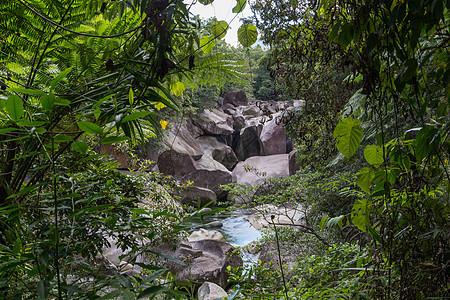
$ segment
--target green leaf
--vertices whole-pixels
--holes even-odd
[[[48,280],[42,279],[38,284],[38,289],[37,287],[39,298],[40,299],[47,299],[49,294],[50,288],[50,284]]]
[[[205,36],[200,39],[200,46],[205,55],[209,55],[212,51],[214,47],[215,44],[214,39],[213,37]]]
[[[153,286],[146,289],[139,294],[137,298],[138,299],[147,297],[159,294],[166,289],[165,288],[165,287],[161,285],[157,285],[159,286]]]
[[[186,89],[185,85],[181,82],[176,82],[170,86],[171,92],[177,97],[181,96],[181,95],[184,91]]]
[[[8,113],[10,117],[13,121],[17,121],[20,119],[24,112],[24,108],[23,103],[20,97],[16,95],[10,95],[6,103],[6,108]]]
[[[377,145],[367,145],[364,151],[364,156],[367,162],[372,165],[378,168],[384,161],[383,156],[383,148]]]
[[[254,44],[257,40],[257,39],[258,34],[256,26],[252,24],[244,24],[246,23],[242,24],[238,30],[238,39],[242,46],[244,47],[248,47]]]
[[[14,92],[26,94],[33,95],[45,95],[47,94],[43,91],[35,89],[30,89],[19,87],[17,88],[8,88],[8,91],[12,91]]]
[[[415,154],[418,162],[421,162],[427,155],[434,153],[438,149],[440,141],[440,135],[438,129],[432,126],[424,126],[418,133],[416,137],[415,144]]]
[[[58,143],[63,142],[65,142],[73,140],[73,137],[71,136],[63,135],[59,135],[54,138],[54,142]]]
[[[204,5],[208,5],[214,2],[214,0],[198,0],[198,2]]]
[[[110,144],[119,143],[130,139],[129,137],[121,136],[109,136],[111,137],[106,137],[101,140],[100,143],[103,144]]]
[[[100,126],[97,125],[93,123],[85,121],[80,121],[82,122],[77,122],[79,128],[85,132],[88,133],[92,134],[96,134],[103,135],[103,131]]]
[[[84,142],[75,142],[71,144],[71,148],[75,151],[83,154],[87,154],[86,153],[88,149],[88,145]]]
[[[17,121],[17,125],[21,126],[30,127],[42,126],[47,123],[44,121],[29,121],[24,119]]]
[[[232,12],[234,13],[238,13],[242,12],[245,8],[246,4],[246,0],[236,0],[236,5],[233,9]]]
[[[73,68],[74,67],[70,67],[66,69],[58,74],[56,78],[55,76],[55,79],[51,81],[50,86],[50,90],[53,90],[56,85],[63,79],[68,75]]]
[[[69,106],[71,103],[71,101],[66,99],[57,98],[54,103],[56,105],[65,106]]]
[[[357,178],[356,182],[357,184],[361,189],[363,191],[367,193],[370,193],[370,189],[372,182],[375,177],[375,170],[374,170],[370,167],[364,167],[366,168],[361,169],[359,173],[357,174]]]
[[[351,218],[354,225],[361,230],[365,232],[367,232],[368,227],[370,226],[370,220],[371,202],[370,202],[366,199],[359,199],[354,203],[351,214]]]
[[[22,242],[20,238],[17,238],[15,242],[14,243],[12,252],[13,256],[16,256],[21,252],[22,248]]]
[[[55,98],[56,98],[54,94],[52,93],[42,96],[41,99],[42,106],[44,110],[45,111],[49,111],[53,109],[55,102]]]
[[[136,112],[126,116],[126,117],[123,118],[121,122],[124,123],[128,121],[132,121],[137,119],[142,118],[150,114],[152,114],[148,111],[139,111],[141,112]]]
[[[337,144],[337,148],[345,157],[350,158],[356,151],[359,147],[363,136],[363,132],[360,126],[360,121],[356,119],[350,118],[346,118],[337,124],[333,135],[336,140]]]
[[[133,90],[130,86],[128,97],[130,105],[133,105],[134,101],[134,95]]]
[[[225,21],[214,21],[211,29],[211,33],[214,38],[221,39],[225,36],[229,27],[228,23]]]

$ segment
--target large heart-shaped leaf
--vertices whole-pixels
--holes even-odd
[[[228,23],[225,21],[214,21],[211,29],[211,33],[214,38],[221,39],[225,36],[229,27]]]
[[[257,40],[258,33],[257,30],[256,26],[252,24],[242,24],[240,28],[238,30],[238,39],[242,46],[244,47],[248,47],[254,44]]]
[[[247,0],[236,0],[236,2],[237,2],[235,7],[233,8],[232,12],[235,13],[239,13],[243,11],[245,9],[246,3]]]
[[[360,145],[363,136],[363,132],[360,126],[360,121],[356,119],[350,118],[346,118],[339,122],[334,131],[334,138],[336,139],[337,145],[336,143],[337,148],[345,157],[350,158],[356,151]]]
[[[200,39],[200,46],[205,55],[209,55],[212,51],[214,47],[215,44],[214,39],[213,37],[205,36]]]
[[[378,167],[384,162],[383,155],[383,148],[377,145],[368,145],[364,150],[364,156],[367,162],[372,165],[376,167]]]
[[[367,193],[370,193],[370,189],[372,182],[376,175],[375,170],[370,167],[366,167],[362,169],[361,169],[359,173],[357,174],[357,178],[356,182],[359,187],[361,188],[361,190]]]

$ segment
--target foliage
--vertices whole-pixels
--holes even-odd
[[[306,98],[304,113],[310,115],[311,105],[329,119],[323,122],[318,114],[312,114],[312,122],[305,117],[288,119],[286,123],[294,129],[291,133],[297,130],[302,151],[316,149],[301,146],[311,131],[334,133],[338,150],[348,158],[357,153],[350,161],[360,165],[356,180],[357,188],[352,192],[358,195],[351,213],[327,219],[322,223],[339,224],[349,220],[360,229],[360,237],[369,237],[371,241],[371,256],[379,273],[377,288],[371,290],[371,297],[419,298],[444,296],[448,291],[448,267],[445,262],[448,254],[449,223],[448,125],[449,83],[447,46],[449,37],[448,24],[450,18],[447,1],[390,1],[386,2],[368,1],[329,1],[309,2],[274,0],[256,1],[253,8],[260,16],[259,28],[265,31],[263,39],[272,46],[272,65],[279,79],[301,95],[307,89],[323,86],[332,75],[339,71],[340,86],[344,88],[350,83],[354,86],[343,93],[336,89],[331,93],[332,97],[322,97],[317,101]],[[324,145],[326,150],[331,143],[329,138],[327,143],[316,143],[309,146]],[[325,160],[333,156],[333,151],[326,151]],[[345,160],[337,160],[341,166]]]
[[[0,123],[0,196],[1,260],[0,277],[2,298],[50,298],[142,297],[171,291],[153,281],[166,273],[145,264],[139,267],[155,272],[146,277],[121,275],[117,269],[104,270],[96,260],[111,238],[134,259],[148,248],[143,241],[151,242],[170,235],[170,225],[179,218],[167,204],[171,198],[160,186],[141,177],[125,176],[113,170],[118,166],[105,161],[93,151],[100,144],[129,143],[130,147],[160,133],[167,125],[159,112],[162,107],[177,109],[176,97],[180,97],[185,89],[185,84],[203,70],[204,84],[217,79],[211,68],[222,66],[234,71],[235,63],[227,63],[221,56],[209,57],[203,55],[195,24],[189,20],[189,13],[183,1],[95,1],[77,0],[31,1],[13,0],[0,3]],[[151,193],[152,206],[142,204],[145,193]]]

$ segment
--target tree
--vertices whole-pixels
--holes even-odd
[[[353,158],[362,168],[356,176],[356,183],[364,195],[354,203],[352,212],[347,215],[363,236],[371,237],[373,265],[380,275],[374,279],[373,297],[382,298],[394,297],[401,298],[439,297],[448,293],[448,267],[445,262],[448,255],[449,215],[448,132],[449,78],[447,50],[450,34],[448,30],[449,12],[448,2],[442,1],[320,1],[312,2],[273,0],[255,2],[253,8],[260,16],[259,29],[264,32],[263,40],[272,45],[272,65],[278,77],[290,90],[305,95],[312,94],[312,99],[306,98],[306,114],[311,112],[310,105],[325,116],[326,130],[337,142],[337,149],[348,159],[358,152],[362,155]],[[302,128],[315,130],[318,119],[315,113],[312,121],[305,116],[294,119],[292,132]],[[328,96],[323,97],[323,88],[327,89],[331,78],[337,79],[336,87],[356,83],[355,88],[342,92],[333,88]],[[358,150],[362,142],[366,147]],[[388,279],[384,284],[380,277]],[[339,116],[341,121],[336,125]]]

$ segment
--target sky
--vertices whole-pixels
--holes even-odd
[[[237,31],[241,24],[239,19],[249,17],[253,15],[250,8],[248,2],[243,12],[240,13],[235,17],[236,14],[231,11],[236,4],[236,0],[214,0],[213,4],[206,5],[206,6],[198,2],[191,7],[190,11],[195,15],[199,14],[202,18],[207,19],[211,17],[216,17],[219,21],[222,20],[227,21],[230,27],[225,38],[226,42],[236,47],[239,43],[237,37]],[[183,0],[189,6],[194,0]]]

